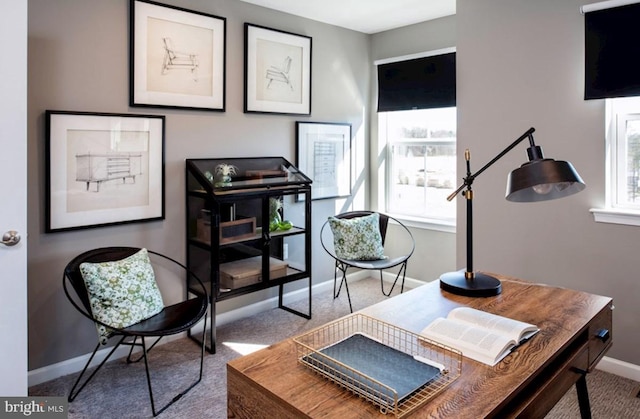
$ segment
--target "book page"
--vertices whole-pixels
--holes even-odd
[[[499,334],[505,335],[516,343],[520,343],[535,334],[539,329],[534,325],[505,317],[467,307],[459,307],[451,311],[447,317],[451,319],[455,319],[473,324],[483,328],[490,329]]]
[[[515,345],[515,341],[499,334],[493,333],[486,329],[478,328],[471,324],[452,319],[438,318],[421,331],[421,335],[438,342],[445,344],[461,351],[464,356],[489,365],[494,365],[500,360],[506,356]]]

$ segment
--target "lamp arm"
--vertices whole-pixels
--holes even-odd
[[[535,146],[535,145],[531,136],[535,129],[532,127],[523,134],[512,143],[508,146],[476,172],[465,177],[464,182],[451,194],[447,198],[448,201],[450,201],[459,193],[466,187],[470,187],[477,176],[478,176],[497,161],[505,155],[526,138],[530,138],[531,146]]]

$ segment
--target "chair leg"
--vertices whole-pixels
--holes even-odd
[[[113,354],[123,341],[126,337],[122,337],[118,342],[93,372],[84,382],[77,391],[75,391],[83,376],[87,370],[97,352],[101,345],[100,341],[96,346],[93,352],[73,386],[69,394],[68,399],[69,402],[73,402],[80,393]]]
[[[143,353],[142,358],[144,359],[145,369],[148,387],[150,400],[153,414],[154,417],[158,415],[161,412],[156,412],[153,394],[150,374],[149,367],[148,363],[147,350],[144,337],[141,338],[142,345],[142,349]]]
[[[158,410],[156,411],[153,393],[148,358],[148,354],[151,348],[157,343],[159,339],[155,341],[153,345],[149,348],[146,347],[145,338],[141,337],[143,354],[142,357],[144,359],[146,375],[153,416],[157,416],[173,404],[179,400],[200,382],[203,376],[204,356],[206,344],[205,343],[205,339],[202,339],[202,345],[200,349],[200,369],[198,379],[181,392],[171,399],[168,403]],[[206,331],[207,317],[205,313],[204,320],[204,330]]]
[[[345,265],[336,261],[335,265],[334,274],[334,299],[339,297],[343,285],[344,285],[347,293],[348,303],[349,301],[350,312],[353,313],[352,305],[347,281],[346,274],[348,267]],[[337,274],[337,270],[340,270],[342,273],[342,277],[339,288],[336,293]]]
[[[138,338],[139,337],[135,336],[133,342],[129,343],[124,343],[131,346],[128,356],[126,360],[126,363],[136,363],[140,361],[144,356],[145,355],[140,355],[137,359],[133,359],[131,358],[133,350],[135,346],[142,346],[142,344],[136,344]],[[147,350],[147,352],[151,351],[156,344],[160,341],[162,337],[158,337],[155,341]]]
[[[333,293],[333,297],[334,299],[338,297],[341,287],[340,288],[336,294],[337,273],[338,268],[339,270],[338,263],[336,260],[334,267],[334,276]],[[341,285],[342,287],[342,282]]]
[[[158,415],[180,399],[201,381],[203,376],[204,362],[204,357],[206,346],[206,340],[202,339],[200,350],[200,365],[199,374],[197,380],[184,390],[173,398],[164,406],[158,410],[156,410],[152,387],[148,358],[148,353],[158,342],[160,338],[156,339],[154,343],[147,349],[145,338],[141,336],[141,343],[136,344],[137,338],[136,336],[133,342],[125,343],[131,346],[127,359],[127,363],[134,363],[144,358],[146,376],[153,415],[154,417]],[[127,336],[123,336],[90,376],[84,382],[76,392],[76,388],[84,375],[101,345],[99,342],[97,345],[71,390],[67,400],[72,403],[78,395],[93,378],[111,356],[123,342]],[[142,355],[135,360],[131,360],[131,356],[134,346],[142,346]],[[206,332],[207,320],[207,314],[204,317],[204,329]]]
[[[208,313],[204,313],[206,314],[203,316],[204,320],[203,329],[203,337],[201,349],[201,356],[200,365],[199,378],[196,384],[201,381],[203,374],[204,360],[204,356],[206,349],[206,343],[204,338],[205,332],[206,334],[207,321],[207,317]]]
[[[400,277],[401,274],[402,276],[401,289],[401,293],[403,292],[405,279],[407,262],[405,261],[401,266],[392,285],[390,290],[386,293],[384,289],[383,276],[383,272],[381,269],[380,272],[381,290],[383,294],[384,295],[388,297],[390,296],[397,282]]]

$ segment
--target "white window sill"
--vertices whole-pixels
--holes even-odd
[[[636,226],[640,226],[640,211],[617,209],[592,208],[590,211],[594,216],[595,222],[618,224]]]
[[[456,233],[456,226],[455,221],[450,221],[418,217],[389,213],[389,215],[399,220],[406,226],[412,228],[416,228],[428,230],[432,230],[450,233]]]

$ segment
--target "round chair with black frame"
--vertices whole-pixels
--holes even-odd
[[[340,214],[329,218],[322,227],[320,233],[321,243],[325,251],[335,260],[334,281],[334,298],[338,298],[343,286],[346,290],[350,311],[353,312],[347,280],[347,271],[350,267],[365,270],[376,270],[380,272],[381,290],[384,295],[389,297],[401,276],[401,294],[404,290],[404,286],[407,262],[415,250],[415,241],[410,231],[405,225],[395,218],[382,213],[371,211],[353,211]],[[385,291],[383,276],[383,271],[400,266],[389,291]],[[398,227],[394,229],[393,237],[389,237],[388,225],[390,221]],[[393,254],[387,256],[385,244],[393,242]],[[341,283],[337,286],[338,272],[341,272]]]
[[[144,359],[147,383],[153,416],[157,416],[194,387],[202,380],[205,345],[204,338],[200,353],[200,369],[198,379],[156,411],[147,354],[163,337],[188,331],[203,319],[206,331],[206,315],[208,307],[207,291],[202,281],[179,262],[169,257],[150,250],[130,247],[106,247],[87,251],[77,256],[68,263],[63,274],[63,288],[71,304],[85,317],[94,322],[98,331],[98,342],[93,352],[69,393],[68,400],[73,401],[121,345],[131,346],[125,362],[132,363]],[[188,294],[186,298],[176,296],[166,290],[162,293],[156,279],[169,280],[180,279],[182,287],[188,282],[202,290],[197,294]],[[99,349],[112,338],[117,338],[116,343],[94,371],[81,383],[82,379]],[[131,358],[135,347],[141,348],[141,356]],[[156,339],[151,346],[147,346],[145,339],[149,337]]]

